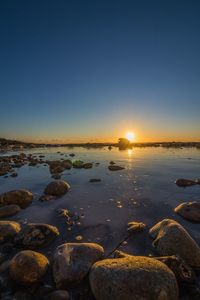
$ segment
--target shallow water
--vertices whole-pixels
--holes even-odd
[[[36,155],[45,154],[44,160],[53,159],[69,158],[69,153],[75,153],[74,159],[80,159],[86,162],[99,162],[98,166],[94,165],[92,169],[71,169],[62,173],[62,179],[67,181],[72,189],[65,195],[59,199],[43,203],[38,200],[47,184],[52,180],[48,166],[40,165],[36,167],[25,166],[16,170],[19,176],[15,178],[10,177],[6,178],[0,177],[0,193],[16,189],[24,188],[34,192],[34,200],[32,204],[17,215],[9,219],[22,221],[47,223],[57,226],[61,233],[60,237],[48,248],[41,251],[48,254],[59,244],[63,242],[76,242],[75,236],[80,235],[84,238],[80,242],[96,242],[103,245],[108,255],[126,236],[126,224],[131,221],[141,221],[147,224],[147,229],[143,232],[137,233],[128,240],[127,244],[123,244],[120,249],[132,254],[148,255],[154,252],[151,246],[152,241],[148,234],[148,229],[154,224],[164,218],[173,218],[182,224],[190,233],[200,245],[200,225],[191,223],[174,214],[173,208],[182,202],[200,200],[200,185],[180,189],[174,182],[178,178],[186,178],[191,179],[200,177],[200,150],[193,148],[174,149],[156,148],[135,148],[131,150],[120,151],[116,147],[110,151],[106,148],[102,149],[66,148],[52,148],[28,150],[24,153],[31,153]],[[57,208],[66,208],[80,217],[80,224],[73,226],[70,231],[64,218],[57,215]],[[112,172],[107,168],[111,159],[119,165],[125,167],[125,170]],[[101,178],[102,182],[89,183],[90,178]],[[59,150],[63,155],[57,153]]]

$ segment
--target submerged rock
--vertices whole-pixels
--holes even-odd
[[[200,223],[200,202],[185,202],[177,206],[177,207],[173,210],[184,218],[190,221]]]
[[[19,206],[22,208],[24,208],[31,204],[33,199],[33,195],[30,191],[23,189],[21,190],[15,190],[4,193],[0,195],[0,204],[3,205],[7,205],[14,204]]]
[[[104,255],[104,250],[100,245],[91,243],[67,243],[58,247],[54,256],[53,271],[54,280],[57,288],[65,288],[67,284],[81,282],[85,278],[89,271],[92,265],[97,261],[102,259]]]
[[[70,185],[65,181],[61,180],[57,180],[57,181],[50,182],[47,186],[44,191],[45,194],[55,196],[61,196],[67,193],[67,192],[70,188]]]
[[[112,299],[119,300],[136,300],[140,299],[151,300],[153,299],[158,300],[178,300],[178,285],[174,273],[164,264],[152,258],[137,256],[126,256],[128,257],[113,259],[106,259],[98,262],[93,265],[90,272],[90,283],[93,294],[97,300],[108,300]]]
[[[21,210],[19,206],[17,205],[6,205],[2,207],[0,207],[0,218],[7,217],[15,215]]]
[[[88,181],[92,183],[96,182],[100,182],[102,180],[98,178],[93,178]]]
[[[12,279],[20,284],[25,285],[27,285],[35,283],[40,281],[45,274],[49,265],[49,262],[47,258],[43,254],[33,251],[29,250],[25,250],[18,253],[14,256],[10,262],[9,269],[10,275]]]
[[[53,291],[53,292],[48,294],[45,298],[45,300],[70,300],[70,296],[68,292],[69,291],[63,290],[55,290],[57,291]]]
[[[22,229],[20,233],[16,236],[14,241],[16,246],[23,247],[26,249],[35,249],[47,246],[52,242],[53,242],[55,238],[59,235],[59,233],[58,229],[54,226],[46,224],[33,223],[29,223]]]
[[[175,255],[179,256],[187,263],[192,267],[196,268],[200,268],[200,249],[196,242],[192,238],[186,230],[177,222],[173,220],[169,219],[165,219],[152,227],[149,231],[154,240],[153,245],[158,253],[162,256]]]
[[[109,165],[108,168],[110,171],[116,171],[125,169],[126,168],[116,165]]]
[[[20,224],[16,222],[12,221],[0,221],[0,243],[7,242],[5,241],[11,240],[18,234],[21,229]]]
[[[186,179],[180,178],[182,179],[177,179],[175,183],[177,183],[175,184],[181,187],[187,187],[192,186],[197,184],[198,183],[194,180]]]

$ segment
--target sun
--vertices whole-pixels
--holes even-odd
[[[134,132],[127,132],[126,135],[126,137],[129,141],[133,141],[135,139],[135,135]]]

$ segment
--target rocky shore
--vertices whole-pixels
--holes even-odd
[[[36,200],[33,192],[26,189],[10,190],[0,195],[0,299],[4,300],[19,299],[25,300],[44,299],[60,300],[64,299],[79,300],[136,300],[140,299],[157,300],[200,299],[199,271],[200,267],[200,249],[198,244],[188,231],[177,220],[166,218],[150,226],[142,221],[133,220],[127,224],[127,232],[122,241],[109,252],[100,243],[88,242],[82,242],[82,237],[78,235],[75,242],[68,241],[61,243],[54,247],[56,240],[62,240],[62,233],[54,224],[27,222],[20,220],[12,220],[23,210],[28,210],[34,201],[45,201],[48,209],[48,201],[55,201],[59,203],[59,199],[64,195],[68,196],[71,186],[67,181],[60,179],[64,170],[79,169],[92,169],[97,163],[84,161],[77,159],[73,152],[66,157],[63,153],[59,153],[61,158],[57,160],[46,160],[44,155],[33,155],[21,153],[16,155],[4,156],[0,157],[0,172],[3,177],[10,177],[17,169],[27,165],[34,167],[41,164],[46,165],[53,179],[43,188],[43,192]],[[133,255],[120,251],[120,245],[134,236],[139,236],[151,239],[154,251],[153,255],[145,256],[141,254]],[[188,201],[174,207],[174,213],[189,222],[200,223],[200,202],[194,201]],[[198,178],[187,179],[179,177],[174,184],[179,189],[189,189],[193,186],[199,186],[200,182]],[[80,221],[67,210],[59,208],[57,213],[63,217],[63,221],[69,228]],[[125,170],[124,166],[111,161],[107,167],[107,171],[111,173]],[[91,178],[89,181],[91,185],[101,182],[101,178]]]

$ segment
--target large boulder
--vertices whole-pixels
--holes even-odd
[[[23,189],[19,190],[15,190],[4,193],[0,195],[0,205],[8,205],[13,204],[17,205],[22,208],[24,208],[31,204],[33,199],[33,195],[30,191]]]
[[[154,299],[157,300],[178,300],[178,288],[176,279],[174,273],[164,264],[152,258],[137,256],[128,256],[123,258],[110,259],[106,259],[98,262],[93,265],[90,272],[90,283],[93,294],[97,300],[108,300],[112,299],[119,300],[137,300],[141,299],[150,300]]]
[[[57,288],[65,288],[67,284],[81,282],[85,278],[89,271],[92,265],[97,261],[102,259],[104,255],[104,250],[100,245],[91,243],[65,243],[57,248],[54,258],[53,269],[53,274],[55,283]]]
[[[0,208],[0,218],[8,217],[11,216],[15,215],[21,210],[19,206],[17,205],[6,205],[1,207]]]
[[[22,247],[26,249],[35,249],[47,246],[52,242],[53,242],[55,238],[59,235],[59,233],[58,229],[54,226],[46,224],[34,223],[28,223],[15,238],[14,241],[16,246]]]
[[[198,245],[184,228],[177,222],[171,219],[165,219],[152,227],[149,231],[154,240],[153,245],[158,253],[163,256],[174,255],[178,255],[187,263],[192,267],[196,268],[200,268],[200,249]]]
[[[49,261],[48,260],[45,256],[40,253],[33,251],[29,250],[25,250],[18,253],[12,258],[10,262],[9,269],[10,275],[12,279],[20,284],[25,285],[27,285],[35,283],[40,281],[45,274],[49,265]]]
[[[0,221],[0,243],[2,243],[11,240],[20,232],[21,228],[19,223],[12,221]]]
[[[195,222],[200,223],[200,202],[185,202],[177,206],[177,207],[173,210],[184,218],[192,222]]]
[[[55,180],[57,181],[53,181],[49,183],[46,187],[44,191],[45,194],[55,196],[61,196],[67,193],[67,192],[70,188],[70,186],[66,181],[60,180]]]

